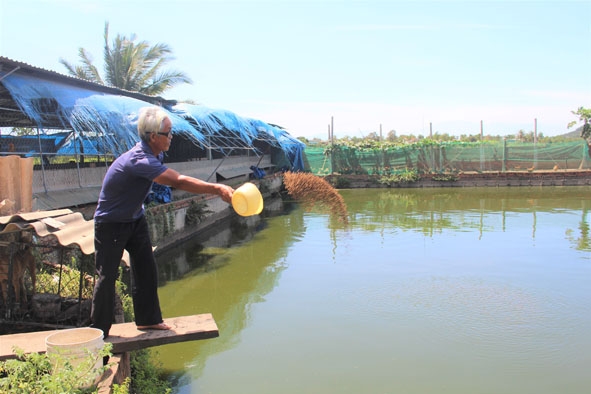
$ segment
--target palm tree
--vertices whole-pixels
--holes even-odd
[[[65,66],[70,75],[100,84],[111,86],[148,95],[158,95],[180,83],[192,83],[191,79],[184,73],[179,71],[163,71],[162,67],[173,59],[171,48],[165,44],[158,44],[151,46],[145,41],[135,43],[136,39],[135,33],[129,38],[118,34],[110,45],[109,40],[109,25],[106,21],[104,35],[104,59],[105,63],[104,67],[105,75],[103,79],[92,61],[92,56],[83,48],[79,48],[79,57],[82,64],[75,66],[60,57],[60,63]]]

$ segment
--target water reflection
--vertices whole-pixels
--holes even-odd
[[[301,216],[288,215],[294,205],[283,203],[280,197],[265,201],[265,210],[260,216],[246,217],[233,216],[227,226],[220,231],[202,234],[190,241],[158,255],[161,285],[171,281],[170,286],[165,285],[159,290],[165,316],[176,316],[203,313],[212,313],[222,334],[214,342],[200,341],[169,345],[160,360],[170,371],[178,371],[189,365],[194,373],[198,374],[201,368],[200,361],[206,359],[205,355],[220,352],[234,344],[240,332],[247,323],[250,305],[264,299],[265,294],[272,290],[284,266],[282,262],[290,244],[305,232],[304,223]],[[273,217],[282,223],[270,231],[262,232]],[[191,359],[196,354],[202,355],[196,360]],[[233,267],[227,267],[231,262]]]
[[[591,205],[591,198],[588,187],[553,187],[537,188],[521,187],[519,188],[496,188],[491,199],[491,188],[432,189],[392,189],[379,193],[377,200],[373,189],[340,191],[346,200],[351,216],[351,226],[368,232],[382,233],[385,229],[394,226],[401,231],[417,231],[429,237],[447,230],[460,231],[478,230],[481,238],[487,231],[499,231],[495,222],[499,215],[502,222],[502,231],[507,231],[507,220],[519,214],[531,214],[531,236],[535,238],[538,213],[569,212],[573,214],[579,213],[581,219],[578,229],[568,229],[568,235],[576,249],[591,251],[588,218]]]
[[[278,199],[267,202],[262,216],[244,219],[236,216],[221,232],[206,234],[158,256],[163,285],[159,292],[166,317],[211,312],[220,328],[220,338],[159,347],[160,359],[180,393],[280,393],[438,392],[442,387],[453,393],[499,392],[510,393],[553,393],[558,386],[563,393],[577,393],[590,383],[586,373],[591,349],[587,339],[591,320],[589,279],[589,187],[546,188],[342,190],[350,217],[346,228],[320,211],[311,212]]]

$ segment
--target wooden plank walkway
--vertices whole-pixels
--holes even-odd
[[[219,337],[219,331],[216,323],[211,314],[203,314],[163,319],[165,323],[171,326],[171,330],[149,330],[141,331],[137,329],[135,323],[126,323],[114,324],[111,329],[109,337],[105,341],[113,344],[112,354],[117,354],[149,347],[187,341]],[[4,335],[0,336],[0,360],[15,358],[13,347],[17,347],[27,353],[45,353],[46,349],[45,338],[58,330],[51,330],[38,332]]]

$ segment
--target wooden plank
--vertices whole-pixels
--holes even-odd
[[[165,323],[173,328],[169,330],[149,330],[141,331],[137,329],[135,323],[126,323],[114,324],[106,341],[113,344],[112,353],[121,353],[154,346],[180,342],[205,339],[219,337],[219,330],[211,313],[163,319]],[[12,348],[17,347],[27,353],[46,353],[45,338],[58,330],[50,330],[37,332],[5,335],[0,336],[0,360],[16,358]]]
[[[117,377],[119,369],[121,365],[122,359],[130,356],[127,354],[117,354],[110,357],[109,360],[110,367],[100,377],[96,383],[98,388],[98,394],[110,394],[112,391],[113,384],[121,384],[123,381],[118,381]]]
[[[16,356],[13,351],[14,347],[24,351],[26,354],[35,352],[38,353],[45,353],[46,349],[45,338],[52,333],[56,332],[58,330],[51,330],[47,331],[43,331],[28,333],[14,334],[4,335],[0,336],[0,361],[8,359],[15,358]]]
[[[159,345],[218,337],[219,333],[218,328],[211,314],[199,314],[201,315],[186,316],[164,319],[165,323],[171,326],[171,330],[149,330],[141,331],[137,329],[135,323],[125,323],[113,325],[107,341],[113,344],[113,353],[121,353]]]

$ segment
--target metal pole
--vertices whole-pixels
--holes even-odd
[[[42,147],[40,133],[40,129],[41,128],[37,127],[37,133],[39,150],[40,154],[42,175],[43,186],[46,194],[48,192],[46,184],[45,170]]]
[[[506,170],[506,158],[507,144],[506,137],[504,137],[503,140],[502,160],[502,172],[505,172]]]
[[[429,147],[431,159],[430,168],[431,166],[432,171],[435,170],[436,167],[435,162],[435,154],[434,147],[435,146],[431,145]],[[432,122],[430,122],[430,138],[432,139],[433,137]]]
[[[331,116],[331,143],[334,144],[334,118],[335,117]]]
[[[331,175],[334,171],[334,118],[332,115],[331,117],[330,134],[331,152]]]
[[[81,189],[82,185],[80,166],[80,161],[82,156],[79,153],[78,147],[78,143],[83,144],[83,141],[79,135],[81,141],[78,141],[77,136],[78,133],[74,130],[73,129],[74,144],[75,162],[77,171],[79,186]]]
[[[382,128],[382,124],[380,124],[379,127],[379,131],[380,147],[382,154],[382,173],[384,173],[385,169],[385,152],[383,146]]]
[[[534,169],[537,169],[537,118],[535,118],[534,121],[534,161],[533,165]]]
[[[483,122],[481,119],[480,124],[480,170],[483,171],[484,171],[484,155],[483,136]]]
[[[208,136],[207,141],[208,139],[207,154],[207,160],[213,160],[213,157],[211,143],[211,136]]]

